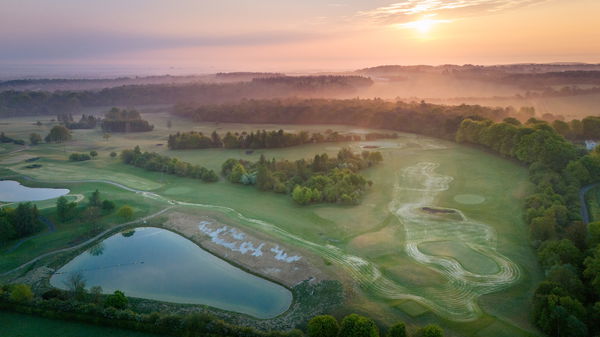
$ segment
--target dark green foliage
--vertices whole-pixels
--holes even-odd
[[[406,328],[405,323],[401,322],[398,322],[389,328],[387,336],[390,337],[407,337]]]
[[[64,121],[65,126],[71,130],[76,129],[93,129],[97,126],[98,120],[94,116],[90,115],[86,116],[87,115],[83,114],[78,122],[73,122],[73,120],[72,116],[70,116],[70,120],[66,121]]]
[[[57,216],[60,221],[64,221],[68,220],[71,216],[76,206],[76,202],[68,202],[67,198],[63,196],[62,196],[57,199],[57,207],[56,205]]]
[[[597,298],[600,298],[600,246],[598,246],[593,250],[593,254],[585,259],[584,264],[585,268],[583,272],[584,277],[588,280],[592,290]]]
[[[414,132],[448,139],[453,138],[462,120],[467,116],[478,115],[496,120],[500,120],[516,112],[511,109],[491,108],[474,105],[466,105],[452,106],[417,103],[391,102],[378,99],[349,99],[345,100],[325,99],[290,99],[256,100],[246,100],[233,104],[205,105],[194,107],[180,105],[176,107],[175,114],[199,121],[219,122],[297,124],[309,123],[316,124],[344,124],[406,132]],[[237,138],[233,134],[230,138],[226,135],[223,140],[225,147],[235,147]]]
[[[103,200],[101,206],[102,210],[107,211],[112,211],[116,206],[114,202],[109,200]]]
[[[113,158],[115,158],[117,155],[117,153],[113,151],[113,152],[110,153],[110,157]]]
[[[247,78],[243,81],[235,81],[235,83],[181,83],[176,85],[170,84],[127,85],[90,91],[49,91],[7,90],[0,92],[0,116],[49,115],[60,113],[74,113],[82,107],[95,106],[109,106],[114,105],[127,106],[157,104],[173,104],[179,102],[191,102],[198,101],[214,104],[236,101],[241,97],[252,98],[261,98],[284,97],[299,95],[349,94],[353,94],[356,89],[369,86],[373,83],[371,79],[360,76],[278,76],[267,78]]]
[[[417,331],[417,336],[420,337],[443,337],[444,335],[443,331],[439,326],[431,324],[421,328]]]
[[[351,314],[345,317],[344,317],[341,323],[339,334],[339,336],[350,337],[378,337],[379,333],[377,327],[373,321],[369,318],[355,314]]]
[[[42,142],[42,139],[40,135],[36,133],[31,133],[29,138],[31,146],[32,145],[36,145]]]
[[[0,132],[0,143],[13,143],[19,145],[25,145],[25,141],[23,140],[18,139],[14,139],[5,135],[4,132]]]
[[[548,268],[557,265],[570,264],[574,266],[581,266],[583,256],[581,252],[573,243],[573,242],[567,239],[556,241],[546,241],[538,248],[538,257],[543,267]]]
[[[89,206],[93,207],[97,207],[101,206],[102,201],[101,203],[100,193],[98,189],[97,189],[90,195],[89,200]]]
[[[19,302],[27,302],[32,300],[34,296],[30,286],[29,286],[25,284],[17,284],[12,287],[12,289],[10,294],[10,298],[12,301]]]
[[[59,143],[70,140],[72,138],[71,133],[67,128],[61,125],[56,125],[50,130],[49,134],[45,137],[45,141],[49,143],[56,142],[54,143]]]
[[[281,130],[266,131],[264,130],[250,133],[242,132],[241,134],[228,132],[221,141],[220,135],[214,130],[210,137],[206,136],[200,132],[193,132],[195,131],[174,134],[169,136],[168,145],[170,149],[196,149],[221,147],[230,148],[255,149],[270,148],[280,148],[312,143],[357,141],[363,138],[359,135],[342,135],[336,132],[329,132],[324,135],[317,133],[310,134],[304,130],[297,133],[288,133]],[[395,134],[387,134],[371,133],[365,136],[367,140],[373,140],[383,138],[393,138],[398,136]]]
[[[228,159],[222,166],[222,173],[230,182],[257,186],[260,190],[281,193],[289,193],[294,201],[301,205],[324,202],[335,203],[358,204],[362,195],[371,184],[361,175],[357,172],[362,169],[367,168],[378,163],[383,160],[381,153],[364,151],[359,155],[353,153],[347,149],[342,149],[336,158],[329,158],[326,154],[316,155],[312,161],[307,161],[303,159],[292,162],[286,160],[280,161],[267,161],[262,155],[259,161],[254,163],[243,160]]]
[[[93,150],[92,151],[91,150],[89,154],[92,158],[96,158],[94,157],[98,156],[98,152],[94,150]]]
[[[128,300],[124,293],[118,290],[116,290],[113,294],[106,297],[105,302],[105,306],[110,307],[112,307],[118,309],[123,309],[127,308],[128,304]]]
[[[194,165],[180,160],[176,158],[172,158],[155,153],[146,152],[142,153],[138,145],[132,150],[123,150],[121,154],[121,160],[126,164],[143,168],[150,171],[162,172],[188,178],[200,179],[205,182],[214,182],[218,180],[218,177],[215,172],[198,165]]]
[[[328,315],[323,315],[319,316],[316,316],[309,321],[307,327],[307,337],[337,337],[340,328],[338,323],[336,319],[332,316]]]
[[[0,213],[8,217],[9,222],[11,223],[16,233],[17,237],[23,237],[28,236],[39,230],[38,216],[39,216],[37,208],[34,204],[29,202],[25,203],[19,203],[17,207],[14,211],[10,210]]]
[[[69,160],[72,161],[84,161],[91,160],[91,156],[89,154],[83,153],[73,153],[69,156]]]
[[[115,107],[106,113],[101,125],[104,132],[136,132],[153,131],[154,126],[149,124],[148,121],[142,119],[140,113],[136,110],[128,110],[124,109],[122,110]]]

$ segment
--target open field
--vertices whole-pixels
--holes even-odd
[[[42,181],[109,180],[136,189],[152,191],[144,195],[99,182],[49,184],[71,189],[71,194],[88,195],[97,187],[118,203],[127,203],[136,207],[140,217],[173,202],[194,212],[208,212],[219,221],[262,233],[271,239],[322,257],[323,263],[319,267],[338,277],[346,287],[347,301],[338,314],[354,311],[364,313],[388,324],[400,318],[416,324],[435,322],[458,334],[484,336],[486,331],[510,330],[512,336],[526,335],[533,329],[528,321],[530,297],[541,273],[528,242],[528,232],[522,220],[522,201],[529,188],[526,169],[508,161],[475,149],[416,135],[402,134],[397,140],[381,142],[329,143],[281,149],[258,150],[248,156],[243,150],[210,149],[206,150],[168,151],[165,138],[172,132],[194,130],[209,133],[218,128],[219,132],[263,129],[356,131],[355,128],[339,126],[284,126],[195,124],[160,113],[143,115],[157,127],[152,133],[114,134],[105,141],[100,130],[76,130],[72,141],[62,145],[41,145],[10,155],[0,155],[0,166]],[[319,205],[299,207],[288,197],[222,181],[208,185],[196,180],[164,175],[124,165],[109,156],[109,152],[140,145],[143,150],[154,151],[217,170],[227,158],[257,159],[261,155],[283,159],[310,158],[318,153],[336,154],[341,147],[348,146],[357,151],[365,144],[380,145],[385,160],[382,165],[364,171],[365,176],[373,181],[373,186],[359,206]],[[1,261],[0,272],[42,252],[38,247],[60,247],[78,235],[77,229],[66,226],[58,230],[52,242],[49,235],[38,238],[51,243],[31,241],[31,246],[24,245]],[[27,138],[30,132],[46,133],[47,126],[34,126],[35,118],[6,119],[10,137]],[[74,164],[66,160],[69,152],[87,152],[93,149],[99,152],[99,159]],[[23,163],[15,156],[40,156],[40,169],[25,169]],[[452,210],[451,216],[423,212],[424,206]],[[172,120],[172,128],[166,128],[168,118]],[[23,181],[28,186],[42,183]]]

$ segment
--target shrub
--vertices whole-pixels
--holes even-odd
[[[117,214],[121,217],[127,220],[131,219],[133,216],[133,208],[127,205],[123,205],[118,211]]]
[[[24,284],[18,284],[13,287],[13,288],[10,295],[10,299],[13,301],[18,302],[27,302],[32,300],[33,298],[33,293],[28,285]]]
[[[106,211],[110,211],[114,209],[115,207],[115,203],[112,201],[108,200],[104,200],[101,205],[102,209]]]
[[[417,336],[420,337],[443,337],[444,335],[443,331],[439,326],[431,324],[421,328],[417,331]]]
[[[105,301],[105,305],[106,307],[110,307],[118,309],[125,309],[128,305],[128,300],[124,293],[118,290],[116,290],[113,294],[108,296]]]
[[[391,326],[388,332],[388,337],[405,337],[407,336],[406,331],[406,327],[404,323],[403,322],[399,322]]]
[[[339,325],[337,321],[333,316],[327,315],[323,315],[319,316],[316,316],[308,322],[307,331],[307,335],[310,337],[337,337],[339,330]]]
[[[346,337],[378,337],[379,333],[377,328],[374,322],[370,319],[366,317],[355,314],[351,314],[342,319],[339,335]]]

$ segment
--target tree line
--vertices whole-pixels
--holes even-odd
[[[234,159],[228,159],[222,166],[222,173],[230,182],[248,185],[255,185],[258,190],[289,194],[295,202],[301,205],[324,202],[333,203],[358,204],[363,194],[372,183],[364,178],[358,171],[381,162],[383,158],[380,152],[364,151],[360,154],[356,154],[344,147],[333,159],[326,154],[316,154],[312,160],[299,159],[293,162],[286,160],[268,160],[262,155],[257,162]]]
[[[42,226],[39,220],[39,212],[35,204],[29,202],[25,203],[20,203],[14,208],[8,206],[0,208],[0,243],[5,243],[12,240],[29,236],[41,230]]]
[[[189,83],[129,85],[107,88],[101,90],[77,91],[24,91],[8,90],[0,92],[0,117],[34,115],[51,115],[59,113],[76,112],[83,107],[98,106],[123,106],[157,104],[172,104],[178,102],[197,102],[216,103],[233,102],[238,101],[242,98],[268,98],[298,96],[309,97],[319,97],[343,94],[351,95],[356,93],[359,89],[370,86],[373,82],[368,78],[359,76],[276,76],[267,78],[255,78],[250,81],[230,83],[201,83],[197,82]]]
[[[188,149],[218,148],[237,149],[250,149],[281,148],[313,143],[358,141],[363,140],[362,135],[352,134],[342,134],[328,129],[324,134],[318,132],[310,133],[306,131],[301,131],[296,133],[286,132],[282,129],[269,131],[263,130],[247,132],[227,132],[223,137],[214,130],[209,137],[201,132],[189,131],[191,132],[179,132],[169,135],[168,140],[168,147],[173,150]],[[393,133],[388,134],[384,133],[369,133],[364,136],[365,140],[373,140],[385,138],[398,138],[397,134]]]
[[[170,336],[187,337],[193,336],[216,337],[375,337],[383,336],[392,337],[444,337],[444,332],[440,327],[431,324],[418,328],[411,335],[402,321],[388,327],[382,327],[387,331],[381,334],[379,326],[369,317],[356,314],[349,314],[339,321],[335,317],[328,315],[316,316],[309,320],[304,331],[297,329],[286,331],[275,330],[263,331],[248,327],[239,326],[228,323],[206,312],[182,314],[171,314],[139,312],[130,302],[126,295],[121,291],[117,290],[105,296],[101,287],[96,286],[86,289],[85,279],[79,274],[72,274],[67,282],[69,290],[65,291],[53,288],[37,296],[27,284],[17,284],[0,286],[0,309],[66,320],[71,320],[100,325],[116,327]]]
[[[201,180],[205,182],[213,182],[218,181],[218,176],[214,171],[198,165],[194,165],[180,160],[176,158],[167,157],[154,152],[141,152],[139,146],[137,146],[133,149],[122,150],[120,157],[123,163],[146,169],[146,170],[153,171]]]
[[[378,129],[382,129],[423,134],[452,140],[462,120],[469,116],[479,116],[498,121],[510,116],[518,116],[526,119],[534,115],[533,108],[524,108],[517,110],[510,108],[493,108],[476,105],[462,105],[454,106],[430,104],[425,102],[393,102],[380,99],[348,99],[344,100],[328,99],[308,99],[291,98],[287,99],[255,100],[246,100],[233,104],[207,104],[198,106],[191,104],[178,104],[174,109],[173,113],[179,116],[205,122],[258,123],[299,124],[344,124]]]
[[[108,132],[139,132],[152,131],[154,127],[147,121],[142,119],[139,111],[132,109],[121,109],[114,107],[106,113],[101,125],[103,131]]]
[[[535,185],[534,191],[525,201],[525,220],[529,226],[531,235],[540,263],[545,271],[545,280],[537,287],[533,300],[534,323],[548,335],[582,337],[600,333],[597,319],[600,315],[600,223],[587,225],[582,222],[579,193],[581,186],[600,181],[600,148],[588,153],[567,140],[547,122],[531,119],[524,125],[511,118],[497,124],[488,120],[464,119],[455,137],[458,142],[480,145],[506,157],[515,159],[528,165],[530,181]]]

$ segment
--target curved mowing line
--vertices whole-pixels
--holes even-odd
[[[432,206],[438,194],[447,190],[453,178],[433,173],[439,164],[423,162],[403,170],[395,187],[395,198],[390,204],[390,209],[398,218],[404,227],[406,235],[406,253],[418,262],[426,265],[444,274],[449,282],[440,287],[431,287],[427,289],[410,289],[425,298],[436,302],[438,306],[445,308],[451,316],[460,315],[465,319],[478,317],[480,310],[475,301],[479,296],[506,288],[519,279],[520,273],[518,266],[501,254],[496,251],[496,234],[494,229],[489,225],[471,220],[459,210],[455,209],[461,216],[463,220],[441,219],[420,212],[421,207]],[[493,274],[480,274],[467,271],[459,262],[452,258],[428,255],[418,249],[418,244],[441,240],[456,241],[493,260],[498,265],[499,271]]]
[[[476,319],[481,315],[481,310],[476,303],[476,299],[481,295],[504,289],[519,278],[519,270],[517,266],[492,248],[495,244],[495,232],[490,226],[469,220],[463,213],[457,210],[463,220],[440,220],[418,211],[422,206],[430,206],[437,194],[446,190],[453,178],[434,174],[437,164],[429,163],[421,163],[405,169],[395,187],[396,197],[388,206],[403,224],[407,233],[407,239],[405,249],[410,256],[417,261],[441,272],[448,281],[437,287],[426,287],[406,286],[385,277],[375,264],[363,258],[345,253],[340,248],[330,245],[323,245],[306,240],[265,221],[248,217],[229,207],[172,200],[155,193],[133,189],[115,182],[94,180],[77,182],[99,182],[111,184],[139,194],[145,197],[175,205],[198,207],[218,211],[251,227],[275,236],[282,240],[307,249],[343,267],[361,286],[386,299],[409,299],[419,302],[441,317],[456,321],[468,321]],[[459,240],[467,246],[492,259],[498,264],[499,272],[492,275],[477,274],[465,270],[457,261],[450,258],[427,255],[418,250],[418,243],[438,240],[442,238]],[[408,196],[410,200],[402,202],[402,196]]]

